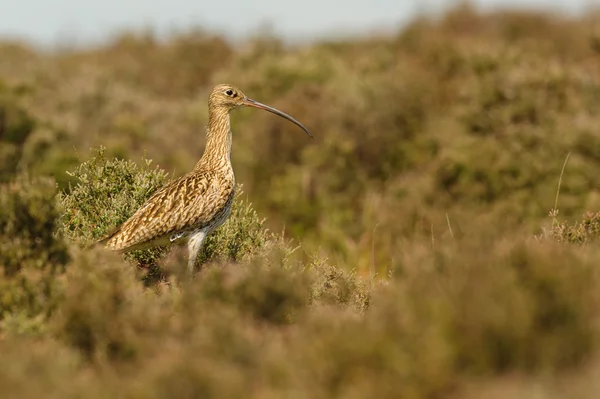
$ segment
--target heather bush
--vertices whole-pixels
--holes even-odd
[[[33,131],[35,124],[33,117],[22,107],[19,101],[20,97],[18,92],[5,86],[2,80],[0,80],[0,182],[4,183],[11,180],[14,174],[17,172],[21,158],[25,142]]]
[[[59,195],[59,202],[64,212],[60,219],[62,231],[66,237],[85,245],[93,243],[107,234],[133,214],[153,192],[167,182],[167,174],[158,167],[150,168],[151,160],[144,160],[145,166],[138,166],[135,162],[116,159],[112,160],[106,159],[104,147],[93,151],[92,157],[79,165],[71,175],[77,179],[77,183]],[[199,258],[202,263],[210,260],[235,261],[246,260],[266,249],[270,245],[275,245],[279,239],[263,227],[263,222],[249,204],[241,198],[242,192],[239,188],[229,221],[207,239]],[[166,252],[167,248],[154,248],[145,250],[133,251],[131,256],[139,265],[154,267],[156,263]]]
[[[19,176],[14,181],[0,184],[0,320],[4,329],[32,331],[36,330],[44,317],[49,316],[55,307],[57,296],[60,292],[61,276],[70,259],[66,243],[60,236],[55,234],[60,213],[55,203],[56,183],[50,179]]]

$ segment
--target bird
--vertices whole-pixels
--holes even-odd
[[[203,154],[193,170],[161,187],[155,192],[124,222],[97,242],[111,250],[123,252],[173,244],[187,244],[188,254],[187,271],[193,273],[197,256],[202,247],[204,240],[227,220],[231,213],[236,187],[235,177],[231,162],[232,134],[230,123],[230,111],[242,107],[253,107],[273,113],[294,123],[312,138],[312,134],[304,125],[288,114],[247,97],[240,89],[230,84],[219,84],[214,87],[208,98],[208,121],[206,131],[206,144]]]

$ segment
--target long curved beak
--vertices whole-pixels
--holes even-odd
[[[308,129],[293,117],[285,113],[274,108],[261,103],[251,99],[246,96],[243,101],[244,105],[261,109],[268,111],[286,119],[290,121],[298,126],[302,129],[311,137],[313,136]]]

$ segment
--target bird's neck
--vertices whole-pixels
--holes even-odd
[[[195,167],[198,168],[205,166],[209,166],[212,168],[218,167],[227,168],[231,168],[231,159],[232,137],[229,114],[228,110],[218,109],[210,109],[207,130],[207,137],[206,146],[202,157]]]

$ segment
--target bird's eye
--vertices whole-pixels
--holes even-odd
[[[229,89],[227,90],[226,90],[225,94],[229,96],[232,96],[233,94],[233,90]]]

